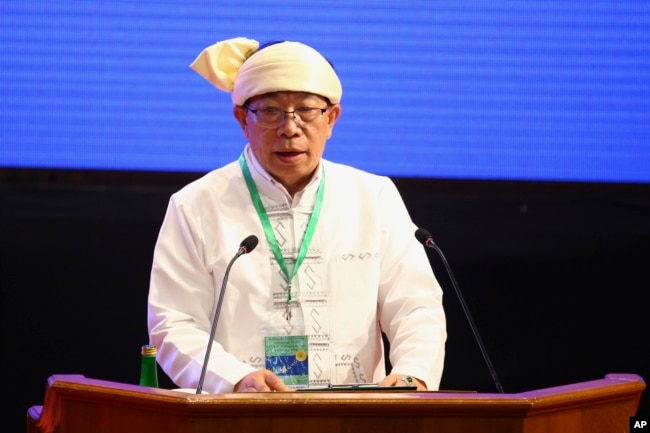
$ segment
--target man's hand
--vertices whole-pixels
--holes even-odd
[[[390,374],[379,383],[380,386],[416,386],[418,391],[427,391],[426,383],[415,377],[402,374]]]
[[[258,370],[249,374],[243,378],[235,385],[234,390],[236,392],[258,392],[281,391],[291,391],[291,389],[287,387],[277,375],[267,370]]]

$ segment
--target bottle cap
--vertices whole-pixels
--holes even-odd
[[[156,356],[157,354],[157,346],[153,345],[143,345],[141,348],[141,354],[144,356]]]

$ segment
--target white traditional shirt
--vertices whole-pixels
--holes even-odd
[[[319,184],[326,179],[321,213],[305,258],[292,283],[292,316],[287,333],[303,333],[308,336],[309,386],[334,384],[378,382],[386,376],[382,332],[389,338],[392,372],[419,377],[432,390],[439,388],[444,363],[446,328],[441,289],[434,276],[424,248],[414,237],[415,226],[396,188],[390,179],[324,160],[309,185],[293,197],[261,167],[248,147],[243,152],[288,267],[293,266],[315,202]],[[265,368],[264,338],[269,331],[269,326],[286,306],[287,283],[273,254],[238,163],[234,162],[209,173],[172,195],[154,252],[149,298],[148,322],[151,344],[158,346],[158,361],[167,375],[181,388],[196,388],[201,374],[210,332],[226,268],[235,255],[242,240],[253,233],[259,238],[259,244],[251,253],[241,256],[233,265],[228,279],[203,387],[206,392],[217,393],[231,392],[238,381],[254,370]]]

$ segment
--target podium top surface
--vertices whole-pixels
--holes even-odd
[[[450,431],[481,433],[608,433],[628,430],[629,419],[636,414],[645,383],[640,376],[633,374],[610,374],[602,379],[519,393],[484,393],[453,391],[421,392],[379,392],[371,390],[364,392],[282,392],[214,394],[199,394],[91,379],[80,375],[54,375],[49,378],[43,406],[34,406],[27,411],[27,433],[84,433],[91,431],[98,433],[140,433],[144,431],[156,431],[160,433],[222,433],[226,431],[276,431],[299,430],[315,433],[329,433],[345,431],[372,431],[376,433]]]
[[[123,401],[133,400],[146,405],[165,405],[166,409],[201,411],[236,411],[240,406],[247,410],[256,405],[256,411],[270,410],[276,413],[284,407],[294,412],[326,406],[336,406],[338,412],[348,409],[357,413],[365,407],[374,411],[383,406],[428,410],[433,403],[438,410],[467,412],[486,411],[524,412],[529,414],[539,411],[546,411],[557,407],[578,406],[605,399],[616,399],[642,393],[646,386],[644,380],[636,374],[609,374],[601,379],[518,393],[482,393],[459,391],[378,392],[371,390],[360,392],[321,392],[317,391],[210,394],[196,394],[174,390],[161,389],[88,378],[80,375],[54,375],[48,380],[49,386],[62,398],[92,398],[97,399],[118,397]]]

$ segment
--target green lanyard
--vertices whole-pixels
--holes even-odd
[[[257,188],[253,180],[243,153],[239,156],[239,163],[241,168],[252,200],[264,229],[267,240],[275,257],[288,284],[287,295],[287,305],[285,315],[286,320],[290,320],[291,316],[291,311],[290,307],[292,299],[291,288],[291,282],[297,273],[299,268],[307,254],[308,248],[314,233],[316,225],[320,215],[324,195],[325,175],[323,171],[314,206],[305,234],[301,243],[297,259],[291,273],[289,271],[281,251],[277,240]]]

